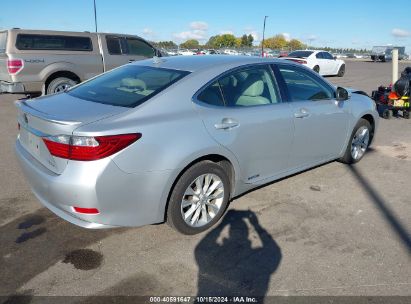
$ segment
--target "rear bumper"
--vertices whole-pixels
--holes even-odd
[[[43,84],[42,82],[10,82],[2,80],[0,80],[0,93],[24,94],[27,93],[40,93],[42,92]]]
[[[165,205],[163,192],[167,190],[172,171],[147,172],[140,174],[129,174],[119,169],[115,163],[109,158],[90,162],[82,162],[70,161],[61,176],[49,170],[32,157],[17,140],[15,148],[16,154],[24,174],[34,193],[41,203],[58,216],[74,224],[85,228],[96,229],[123,226],[138,226],[162,222],[164,219]],[[100,213],[95,215],[80,214],[75,212],[73,206],[85,208],[97,208]]]
[[[21,83],[13,83],[4,81],[0,81],[0,93],[25,93],[25,86]]]

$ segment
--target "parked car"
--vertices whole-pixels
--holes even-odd
[[[54,213],[74,224],[87,228],[104,228],[122,226],[138,226],[166,221],[182,234],[196,234],[216,224],[224,213],[230,200],[250,190],[270,182],[336,159],[347,164],[358,162],[363,156],[372,140],[377,127],[378,117],[374,102],[364,93],[335,87],[310,69],[286,60],[239,56],[215,56],[178,56],[139,61],[108,72],[72,88],[63,93],[17,102],[19,133],[16,143],[16,152],[23,171],[37,198]]]
[[[281,57],[284,59],[296,62],[306,66],[311,69],[323,76],[329,76],[336,75],[340,77],[343,77],[345,73],[345,62],[342,60],[335,57],[328,52],[319,50],[299,50],[291,52],[287,57]]]
[[[189,56],[196,55],[196,53],[194,51],[185,49],[181,49],[178,51],[178,55]]]
[[[145,59],[155,56],[161,56],[161,53],[141,37],[130,35],[102,33],[78,32],[48,31],[12,29],[0,32],[0,93],[39,93],[50,94],[63,91],[76,84],[109,70],[132,61]]]
[[[400,60],[404,60],[408,59],[405,53],[405,47],[395,46],[374,46],[371,53],[371,60],[374,61],[381,61],[383,62],[392,60],[392,50],[394,49],[398,49],[398,59]]]

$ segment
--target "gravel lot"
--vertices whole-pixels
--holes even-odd
[[[76,227],[58,218],[42,206],[31,193],[13,154],[13,146],[17,131],[13,101],[20,96],[0,95],[0,296],[27,295],[29,300],[36,301],[35,295],[195,295],[199,293],[217,296],[222,294],[295,295],[411,295],[411,181],[411,120],[400,119],[382,120],[372,148],[360,163],[352,167],[333,162],[271,184],[243,196],[233,201],[223,222],[213,231],[190,237],[179,235],[165,225],[157,225],[135,228],[93,231]],[[369,93],[379,85],[390,83],[391,64],[347,60],[347,73],[343,78],[331,77],[327,79],[336,84],[361,89]],[[69,298],[73,302],[86,300],[83,298]]]

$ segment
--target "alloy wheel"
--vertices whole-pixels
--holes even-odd
[[[200,227],[209,223],[219,212],[223,203],[224,197],[224,185],[221,179],[216,174],[203,174],[195,179],[188,187],[184,193],[181,205],[181,214],[186,224],[192,227]]]

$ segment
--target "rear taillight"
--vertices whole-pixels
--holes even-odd
[[[73,209],[75,212],[83,214],[95,215],[100,213],[98,209],[96,208],[88,208],[78,207],[74,206]]]
[[[302,64],[307,64],[307,61],[303,60],[295,59],[288,59],[288,60]]]
[[[7,65],[8,73],[12,75],[14,75],[18,73],[23,69],[24,65],[24,64],[23,60],[19,59],[8,59],[7,61]]]
[[[63,135],[48,137],[44,137],[43,140],[47,147],[51,155],[61,158],[82,161],[91,161],[101,159],[107,157],[116,153],[140,139],[142,135],[140,132],[135,134],[127,134],[104,136],[89,137],[83,136],[71,136]]]

